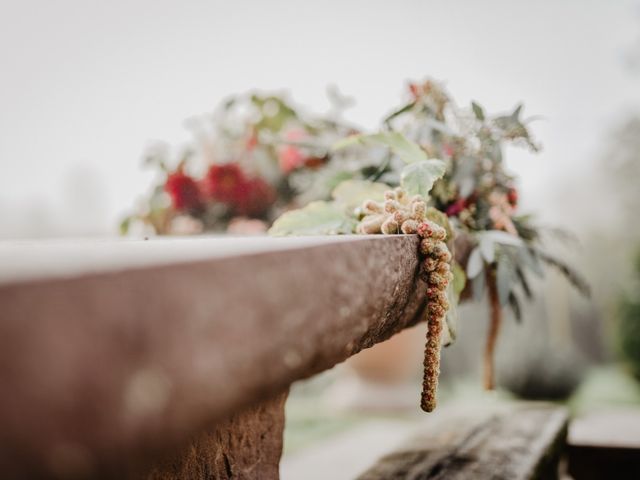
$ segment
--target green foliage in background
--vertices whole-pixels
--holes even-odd
[[[640,253],[638,253],[636,258],[635,267],[635,278],[633,279],[631,287],[620,303],[618,321],[618,333],[620,353],[630,368],[635,377],[640,381]]]

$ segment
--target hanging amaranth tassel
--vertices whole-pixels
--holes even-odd
[[[362,210],[364,215],[358,226],[358,233],[371,234],[399,234],[418,234],[421,239],[420,244],[421,265],[420,276],[428,285],[426,293],[427,334],[425,349],[423,386],[420,407],[427,412],[433,411],[436,405],[436,397],[440,367],[441,337],[446,314],[449,307],[446,290],[451,277],[450,269],[451,255],[446,245],[446,229],[426,219],[427,208],[425,200],[419,195],[409,198],[403,189],[397,187],[394,191],[385,191],[383,204],[370,200],[363,203]]]
[[[421,408],[427,412],[433,411],[436,405],[436,397],[440,367],[441,337],[446,314],[449,308],[446,290],[451,277],[449,262],[451,261],[451,255],[445,243],[446,235],[445,229],[432,222],[426,221],[418,227],[417,233],[421,237],[420,252],[426,257],[422,262],[421,276],[429,286],[427,290],[427,336],[425,350],[423,386],[421,402]]]

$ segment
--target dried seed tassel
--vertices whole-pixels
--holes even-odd
[[[440,368],[440,359],[442,324],[441,317],[428,312],[427,329],[424,363],[424,373],[421,400],[421,408],[426,412],[430,412],[434,410],[436,406],[436,398]]]
[[[451,276],[449,264],[451,257],[445,243],[446,233],[442,227],[426,220],[418,228],[418,234],[422,238],[420,248],[421,252],[427,256],[422,263],[421,277],[428,283],[427,296],[427,333],[425,351],[423,385],[421,400],[421,408],[428,413],[436,408],[436,398],[440,366],[441,338],[445,315],[449,307],[446,291]]]
[[[427,295],[427,336],[425,350],[423,387],[420,407],[429,413],[435,409],[440,363],[441,337],[446,313],[449,307],[446,292],[447,286],[451,278],[450,268],[451,256],[446,244],[446,230],[437,224],[426,219],[427,204],[419,194],[410,198],[403,189],[398,188],[384,193],[384,202],[365,201],[361,209],[363,215],[357,228],[358,233],[371,234],[380,233],[388,235],[401,233],[408,234],[417,234],[420,238],[419,252],[421,259],[420,278],[428,284]]]

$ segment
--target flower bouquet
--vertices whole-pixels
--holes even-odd
[[[334,91],[330,96],[332,107],[326,114],[312,114],[297,108],[281,96],[256,94],[233,97],[223,103],[210,119],[191,124],[195,140],[172,160],[167,148],[155,149],[147,155],[147,162],[157,166],[165,173],[142,210],[123,221],[125,232],[135,221],[160,234],[215,232],[290,234],[419,233],[422,239],[426,279],[430,289],[443,290],[437,312],[446,316],[447,343],[455,338],[455,306],[460,300],[488,298],[491,318],[485,351],[485,387],[494,388],[493,355],[504,307],[510,307],[519,320],[523,298],[531,298],[530,276],[542,276],[544,264],[557,268],[583,293],[588,293],[588,286],[572,268],[543,249],[542,232],[530,216],[518,213],[518,193],[514,179],[504,168],[505,145],[515,145],[536,152],[540,149],[529,132],[530,119],[523,119],[521,105],[508,114],[492,115],[474,101],[469,108],[458,108],[441,84],[431,79],[408,84],[405,101],[384,118],[378,131],[366,134],[343,119],[343,112],[351,101]],[[439,282],[433,282],[435,265],[442,271]],[[442,254],[441,240],[450,253]]]

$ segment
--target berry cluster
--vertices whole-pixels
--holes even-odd
[[[416,234],[421,238],[420,245],[421,264],[420,277],[428,286],[426,293],[427,301],[427,334],[424,363],[424,373],[421,408],[429,413],[435,408],[440,362],[441,338],[445,317],[449,307],[446,290],[452,276],[450,270],[451,254],[446,244],[446,230],[440,226],[426,218],[426,202],[421,196],[417,195],[410,198],[402,188],[397,189],[385,192],[383,203],[370,200],[364,202],[361,209],[362,218],[357,229],[358,233],[367,234],[399,234]]]

